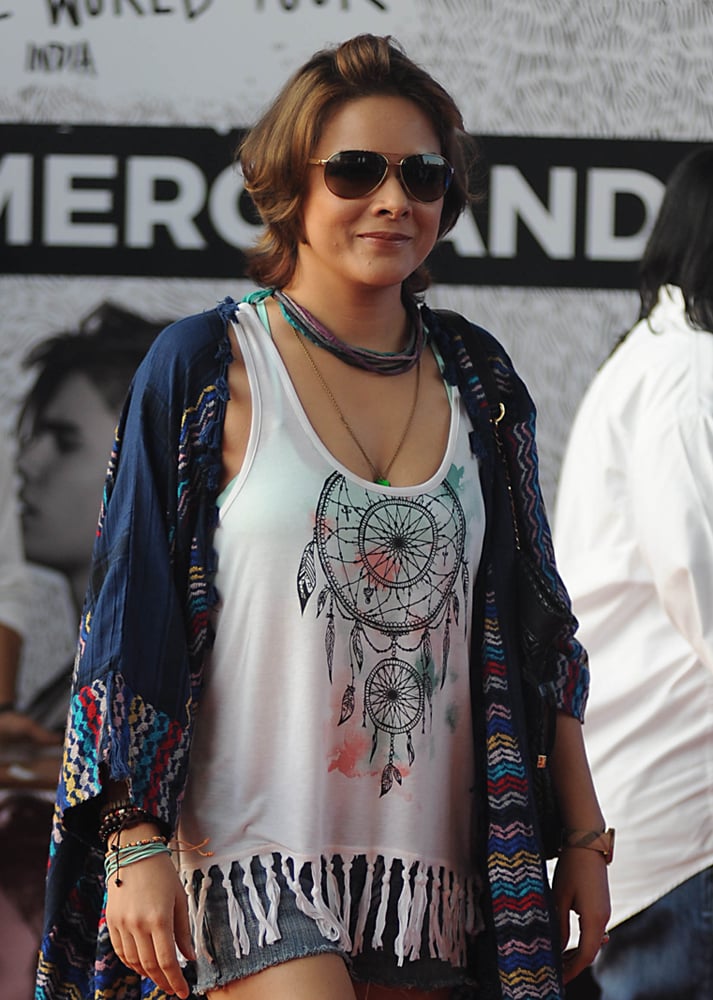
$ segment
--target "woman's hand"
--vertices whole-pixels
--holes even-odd
[[[570,929],[570,910],[579,915],[580,939],[576,948],[565,954],[563,961],[564,982],[570,981],[594,960],[605,937],[606,925],[610,915],[610,905],[606,861],[601,852],[581,847],[565,847],[559,857],[553,880],[553,894],[559,918],[562,947],[566,950]],[[588,831],[604,831],[606,826],[596,795],[586,755],[581,724],[574,718],[561,712],[558,715],[555,744],[551,760],[554,781],[564,825],[567,830]]]
[[[562,946],[565,951],[563,962],[564,983],[569,982],[592,963],[605,940],[607,922],[610,916],[610,903],[605,859],[598,852],[582,848],[565,848],[557,861],[553,881],[553,896],[558,915]],[[570,911],[578,913],[580,934],[577,947],[566,952],[570,931]]]
[[[109,877],[107,889],[106,920],[114,949],[122,962],[140,975],[150,978],[161,990],[184,999],[189,997],[190,991],[177,957],[176,946],[187,960],[195,958],[189,927],[187,897],[170,855],[160,854],[120,868],[121,885],[116,886],[116,876]],[[133,840],[142,839],[146,836],[134,828],[123,835],[124,843],[128,840],[127,834],[134,834]]]
[[[59,745],[62,741],[61,734],[48,730],[30,717],[21,712],[12,710],[0,714],[0,744],[20,743],[27,742],[42,746]]]

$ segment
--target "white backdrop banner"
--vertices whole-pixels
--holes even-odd
[[[0,159],[0,207],[3,211],[0,269],[4,273],[42,273],[226,277],[242,273],[244,251],[255,241],[258,219],[232,159],[241,131],[221,133],[211,129],[169,126],[53,125],[4,125],[4,151]],[[483,159],[477,170],[484,197],[466,213],[428,262],[435,282],[446,284],[634,288],[636,268],[662,197],[665,176],[691,145],[679,142],[489,136],[480,138]]]
[[[205,308],[227,293],[237,297],[250,287],[242,277],[243,252],[256,228],[230,160],[236,139],[253,122],[287,77],[315,50],[363,31],[392,35],[455,95],[470,132],[482,138],[487,199],[464,218],[432,260],[431,304],[458,309],[489,328],[506,344],[538,403],[542,483],[551,502],[571,416],[596,367],[637,313],[636,268],[669,171],[693,145],[713,141],[713,9],[709,0],[622,0],[585,4],[569,0],[214,0],[0,0],[0,423],[12,428],[27,380],[21,361],[34,344],[61,329],[75,329],[81,318],[108,299],[152,316],[176,316]]]
[[[74,85],[82,78],[90,88],[91,99],[110,103],[145,100],[189,102],[190,107],[214,100],[229,85],[241,91],[245,85],[261,95],[270,94],[292,69],[323,44],[367,30],[384,34],[396,32],[403,23],[404,0],[215,0],[0,0],[0,87],[6,93],[26,86]]]

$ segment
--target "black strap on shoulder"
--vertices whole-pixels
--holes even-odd
[[[467,349],[476,372],[481,383],[491,412],[491,420],[496,421],[501,420],[504,414],[504,408],[488,357],[484,341],[478,326],[471,323],[460,313],[446,309],[432,310],[448,325],[455,329],[462,339]]]
[[[521,550],[521,539],[509,460],[500,433],[500,425],[506,413],[489,360],[484,338],[479,327],[471,323],[459,313],[449,310],[437,310],[438,315],[448,324],[457,331],[462,338],[484,391],[490,412],[490,424],[497,453],[501,461],[505,479],[504,484],[511,516],[513,536],[516,549]]]

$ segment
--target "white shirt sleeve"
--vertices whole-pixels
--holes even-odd
[[[639,426],[631,464],[630,487],[637,535],[642,556],[648,565],[662,606],[675,627],[689,643],[703,663],[713,674],[713,414],[699,411],[682,413],[676,422],[661,426],[663,420],[654,416]]]

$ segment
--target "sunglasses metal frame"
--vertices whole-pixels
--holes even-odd
[[[424,204],[430,204],[445,196],[453,178],[454,168],[441,154],[429,153],[416,153],[407,155],[399,160],[391,158],[386,154],[370,150],[350,150],[338,150],[326,158],[308,158],[307,163],[311,165],[321,165],[324,169],[323,174],[325,185],[335,196],[348,200],[354,200],[371,195],[383,184],[388,175],[389,167],[397,167],[400,183],[410,198]],[[363,193],[348,195],[341,194],[333,189],[328,182],[328,165],[338,157],[347,154],[367,154],[381,159],[385,165],[382,175],[374,185]],[[409,187],[403,175],[403,164],[412,158],[433,157],[439,161],[439,166],[444,166],[447,171],[443,191],[435,197],[430,199],[419,198]]]

